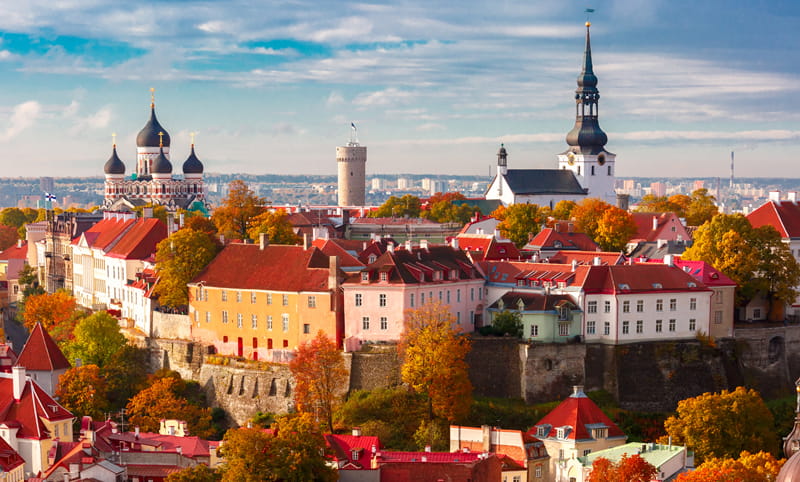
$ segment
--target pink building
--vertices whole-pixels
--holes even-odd
[[[344,347],[346,351],[357,351],[363,343],[376,342],[397,342],[403,330],[404,312],[434,301],[449,306],[456,320],[454,327],[461,332],[471,332],[482,323],[482,315],[484,307],[483,292],[484,281],[463,252],[446,245],[429,245],[423,241],[419,246],[403,245],[396,247],[390,245],[389,249],[358,273],[351,275],[343,285],[345,318],[344,337]]]
[[[659,213],[631,213],[637,228],[637,232],[631,239],[629,243],[669,241],[687,241],[691,240],[691,236],[677,215],[671,212]]]

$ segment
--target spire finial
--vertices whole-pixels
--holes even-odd
[[[155,88],[152,87],[149,89],[151,93],[151,108],[154,108],[154,96]]]
[[[115,149],[116,146],[116,139],[117,135],[116,133],[112,133],[112,144]]]
[[[190,132],[191,144],[192,147],[194,147],[195,142],[195,138],[196,132]]]
[[[165,132],[161,131],[158,133],[160,140],[160,147],[163,148],[163,139],[164,133]]]

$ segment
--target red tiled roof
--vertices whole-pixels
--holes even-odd
[[[616,293],[655,292],[708,291],[707,286],[678,267],[653,263],[642,263],[630,265],[592,266],[583,284],[584,293]]]
[[[0,438],[0,472],[8,472],[24,464],[24,460],[4,439]]]
[[[362,217],[360,218],[356,218],[352,220],[352,224],[388,225],[403,225],[410,224],[408,225],[431,224],[439,224],[425,218],[409,218],[399,217],[401,218],[383,217],[376,218],[368,217]]]
[[[172,465],[152,465],[130,464],[126,464],[128,478],[136,476],[142,478],[151,477],[165,478],[171,474],[181,471],[183,467]]]
[[[582,391],[578,391],[562,402],[528,431],[529,435],[541,438],[544,436],[537,435],[537,427],[546,426],[546,438],[556,438],[558,428],[569,427],[565,432],[565,439],[574,440],[585,440],[593,438],[587,425],[605,426],[608,430],[607,437],[625,437],[624,432],[590,399]]]
[[[746,216],[753,227],[758,227],[766,225],[771,225],[779,232],[782,238],[800,238],[800,205],[790,201],[768,201]]]
[[[123,234],[119,240],[106,254],[111,257],[125,259],[145,259],[155,253],[156,245],[161,241],[167,237],[167,230],[166,225],[156,218],[149,218],[147,219],[139,219]]]
[[[539,263],[503,261],[483,261],[475,264],[477,268],[488,282],[516,285],[519,280],[532,280],[556,282],[563,281],[570,285],[582,285],[588,273],[588,265],[578,265],[573,273],[571,264]]]
[[[11,367],[16,364],[16,361],[18,357],[15,351],[8,344],[2,343],[4,344],[0,344],[0,372],[4,372],[11,373]]]
[[[549,258],[549,261],[556,263],[571,264],[573,260],[580,264],[593,264],[596,257],[599,258],[601,264],[612,265],[622,264],[626,258],[622,253],[595,251],[559,251]]]
[[[364,267],[364,264],[355,257],[349,253],[339,244],[330,239],[316,238],[311,244],[319,249],[326,255],[330,257],[336,256],[339,260],[340,268],[351,268]]]
[[[226,246],[204,270],[192,280],[190,284],[204,283],[206,287],[212,287],[238,289],[264,289],[293,292],[304,291],[328,291],[329,258],[315,247],[305,250],[302,246],[274,245],[265,246],[262,251],[257,244],[243,244],[233,243]]]
[[[531,239],[523,249],[525,251],[547,249],[572,249],[584,251],[599,251],[599,247],[589,236],[584,233],[568,231],[561,228],[557,231],[552,228],[544,228]]]
[[[87,242],[90,247],[104,250],[112,244],[123,233],[136,221],[131,219],[125,220],[110,218],[101,220],[88,229],[79,237],[73,239],[72,244],[77,245],[80,241],[81,237],[85,237]]]
[[[369,469],[371,466],[371,459],[373,452],[373,447],[376,452],[381,450],[381,446],[379,438],[374,436],[363,436],[345,435],[327,434],[324,436],[328,446],[331,447],[338,461],[353,464],[349,466],[354,469],[361,468]],[[352,457],[353,449],[357,451],[356,458]]]
[[[41,323],[37,322],[17,360],[16,365],[25,367],[28,371],[51,371],[61,369],[70,369],[71,365],[52,338],[43,327]]]
[[[490,306],[490,308],[498,308],[500,300],[502,300],[506,309],[518,309],[517,303],[521,300],[523,304],[522,311],[552,311],[566,302],[570,304],[573,308],[577,308],[572,298],[568,295],[518,292],[508,292]]]
[[[379,455],[379,463],[404,462],[422,462],[422,458],[425,457],[427,462],[432,463],[468,463],[473,462],[479,459],[480,453],[472,452],[413,452],[381,451]]]
[[[60,405],[37,384],[31,380],[27,379],[19,401],[13,400],[13,387],[12,374],[0,373],[0,423],[12,424],[16,422],[19,426],[17,438],[44,439],[50,437],[41,419],[52,421],[72,420],[72,414]]]
[[[386,251],[371,264],[367,266],[359,273],[351,275],[348,279],[348,283],[362,283],[361,273],[367,272],[371,281],[378,281],[378,273],[383,272],[388,273],[387,280],[389,284],[402,284],[435,283],[473,279],[477,279],[478,275],[474,272],[472,264],[464,253],[447,245],[430,245],[426,248],[414,247],[409,251],[402,245],[391,251]],[[458,277],[454,280],[450,280],[449,273],[455,269]],[[443,277],[439,280],[433,280],[433,273],[438,271]]]
[[[664,239],[660,234],[665,230],[671,228],[670,224],[681,230],[677,233],[684,232],[688,237],[689,233],[685,228],[676,213],[671,212],[657,213],[635,212],[631,215],[637,227],[637,233],[631,238],[631,242],[641,241],[650,242],[655,242],[660,238]],[[653,228],[653,219],[656,218],[656,229]],[[672,239],[673,235],[668,235],[665,239]]]
[[[673,262],[676,266],[682,269],[699,281],[708,286],[736,286],[735,282],[724,274],[709,264],[704,261],[697,261],[683,260],[678,258]]]
[[[0,253],[0,260],[23,259],[27,259],[27,242],[23,242],[20,247],[16,244],[13,245]]]
[[[492,235],[483,235],[461,234],[457,236],[459,248],[465,251],[477,251],[483,254],[479,257],[483,260],[519,259],[521,255],[514,243],[509,240],[498,240]]]

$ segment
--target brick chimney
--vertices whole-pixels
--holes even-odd
[[[12,382],[13,396],[15,401],[19,401],[21,397],[24,390],[26,378],[26,371],[25,367],[19,366],[13,366],[12,369]]]
[[[338,276],[339,268],[339,258],[336,256],[331,256],[329,259],[329,269],[328,288],[332,290],[337,289],[339,285],[339,280]]]
[[[269,243],[269,239],[267,234],[265,233],[259,233],[259,248],[260,250],[264,250],[267,245],[268,247]]]

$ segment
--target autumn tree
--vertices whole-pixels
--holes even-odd
[[[448,192],[444,193],[438,192],[429,198],[426,207],[421,213],[421,217],[440,223],[455,223],[464,224],[468,222],[477,209],[465,203],[454,203],[454,201],[461,201],[467,199],[461,192]]]
[[[682,474],[677,478],[677,482],[774,482],[777,478],[779,472],[786,459],[776,460],[772,454],[766,452],[750,453],[745,451],[740,454],[739,459],[725,458],[727,459],[713,458],[705,461],[694,471]]]
[[[417,392],[425,396],[428,402],[428,418],[438,417],[453,422],[461,419],[468,413],[472,398],[472,386],[468,376],[468,369],[465,358],[471,347],[470,340],[455,330],[455,318],[447,307],[439,303],[429,303],[419,308],[405,312],[404,328],[398,347],[400,356],[403,362],[401,370],[402,380]]]
[[[572,217],[575,221],[577,230],[584,233],[593,239],[597,238],[601,220],[605,212],[612,206],[598,198],[588,198],[579,202],[572,211]]]
[[[702,188],[692,192],[688,205],[685,210],[684,215],[687,225],[692,226],[700,226],[711,219],[720,212],[715,203],[716,199],[708,193],[708,189]]]
[[[29,296],[25,301],[23,316],[24,325],[31,331],[36,322],[41,322],[44,328],[49,332],[56,326],[69,322],[73,317],[77,306],[75,298],[63,291],[59,291],[51,294],[45,293]]]
[[[500,335],[504,335],[506,334],[513,337],[522,338],[523,332],[522,315],[516,311],[505,310],[494,315],[492,319],[492,326],[495,332]]]
[[[67,346],[65,351],[70,359],[79,359],[85,364],[95,365],[102,367],[126,344],[126,340],[119,327],[118,321],[105,311],[100,311],[80,320],[75,327],[72,340]]]
[[[0,224],[12,227],[15,229],[21,228],[25,223],[30,222],[27,216],[21,209],[14,207],[8,207],[0,210]]]
[[[551,217],[556,220],[570,220],[572,217],[572,212],[577,205],[577,203],[573,201],[569,200],[561,200],[554,206],[550,213]]]
[[[0,225],[0,251],[4,251],[15,244],[19,238],[19,234],[17,230],[13,227],[4,225]]]
[[[221,475],[216,470],[211,468],[207,465],[202,463],[192,466],[186,467],[179,471],[169,474],[165,480],[168,482],[217,482],[221,480]]]
[[[535,204],[518,203],[507,206],[501,206],[492,212],[491,216],[500,221],[497,227],[502,235],[513,242],[516,246],[520,248],[527,244],[531,237],[535,235],[541,230],[542,224],[546,221],[548,212]]]
[[[127,405],[126,410],[129,415],[131,424],[138,426],[144,431],[153,432],[158,432],[161,419],[178,419],[186,421],[192,434],[202,438],[206,438],[214,434],[215,430],[212,424],[211,414],[209,409],[190,402],[180,394],[184,390],[185,382],[172,377],[156,378],[151,385],[134,396]]]
[[[163,305],[173,307],[180,307],[188,304],[188,292],[187,283],[204,269],[218,253],[218,246],[209,235],[204,232],[184,228],[179,230],[157,244],[156,252],[156,267],[159,277],[159,281],[154,290],[159,297],[159,302]]]
[[[694,450],[698,461],[702,461],[711,458],[732,458],[746,450],[765,450],[771,453],[777,453],[777,439],[773,425],[773,416],[756,390],[739,387],[733,391],[724,390],[720,393],[707,393],[680,401],[675,415],[668,418],[665,423],[665,429],[673,443],[686,444],[690,450]]]
[[[212,220],[203,216],[192,216],[186,220],[183,227],[197,231],[203,232],[211,236],[215,236],[217,232],[217,228]]]
[[[603,213],[598,223],[596,236],[594,239],[603,251],[620,251],[624,250],[628,242],[637,233],[637,226],[631,214],[615,206],[609,206]]]
[[[315,418],[327,424],[328,430],[333,431],[333,414],[340,404],[347,386],[348,374],[341,352],[337,349],[336,345],[323,331],[319,331],[315,338],[302,344],[296,351],[294,359],[290,362],[289,367],[295,381],[294,398],[298,411],[314,414]]]
[[[377,209],[370,214],[371,217],[398,217],[419,218],[421,211],[421,203],[419,198],[410,194],[407,194],[399,198],[393,195]]]
[[[638,204],[635,212],[652,213],[658,213],[673,212],[680,217],[684,216],[685,209],[688,204],[689,200],[688,196],[682,195],[676,195],[684,197],[673,196],[669,198],[665,196],[658,196],[651,194],[645,194]]]
[[[629,455],[624,453],[618,462],[612,462],[606,458],[600,457],[594,460],[588,481],[593,482],[650,482],[657,474],[657,469],[638,454]]]
[[[100,368],[96,365],[90,364],[72,368],[68,370],[59,377],[58,389],[55,394],[61,404],[78,418],[88,415],[96,420],[103,419],[109,408],[108,401],[108,390],[106,379],[101,375]]]
[[[256,195],[243,180],[232,180],[228,186],[228,194],[222,201],[221,205],[215,209],[212,215],[212,219],[220,232],[230,239],[247,239],[247,232],[252,219],[263,212],[267,203],[265,199]]]
[[[106,380],[108,387],[108,400],[111,410],[115,411],[124,407],[133,396],[146,387],[147,377],[149,370],[149,351],[126,343],[114,353],[105,363],[101,370],[101,374]]]
[[[221,480],[225,482],[253,482],[275,480],[272,476],[270,461],[266,455],[274,435],[262,429],[254,428],[236,428],[226,431],[220,453],[224,460],[219,470],[222,476]]]
[[[293,245],[298,243],[301,239],[294,231],[292,224],[288,221],[288,213],[283,209],[278,209],[274,210],[267,210],[252,218],[250,225],[247,233],[250,239],[257,240],[262,232],[267,234],[269,242],[273,244],[284,244]]]

